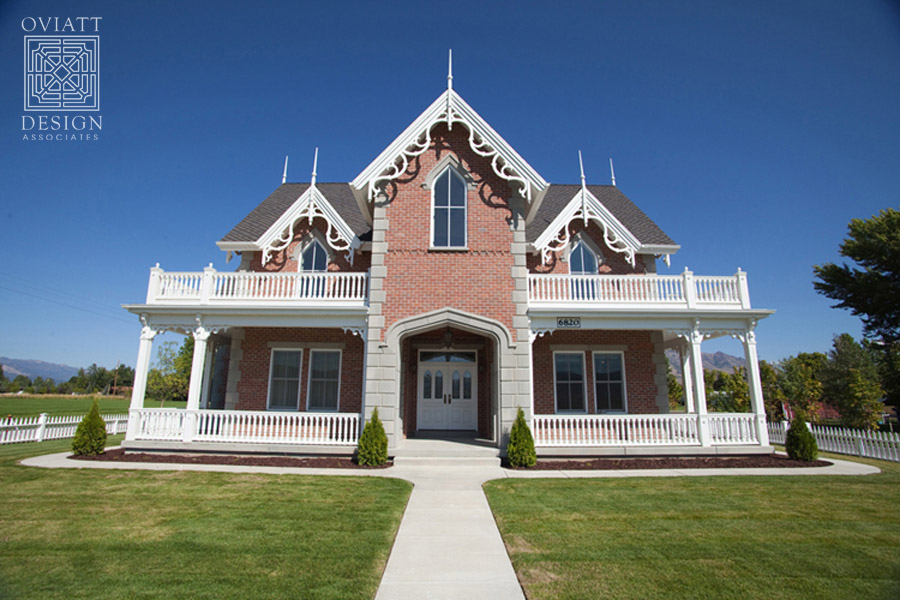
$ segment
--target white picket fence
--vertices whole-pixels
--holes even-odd
[[[808,426],[814,436],[819,450],[841,454],[892,461],[900,463],[900,434],[888,432],[869,431],[846,428],[812,425]],[[784,444],[786,435],[789,425],[787,421],[767,423],[771,443]]]
[[[55,439],[62,439],[74,437],[76,430],[84,415],[64,416],[51,416],[43,412],[39,417],[21,417],[17,418],[7,417],[0,419],[0,444],[40,441]],[[107,434],[112,435],[126,432],[128,417],[127,413],[115,414],[100,415],[106,423]]]

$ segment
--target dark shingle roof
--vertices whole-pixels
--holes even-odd
[[[309,187],[310,183],[287,183],[281,185],[251,212],[227,234],[220,241],[254,242],[272,226]],[[356,235],[362,238],[370,229],[360,211],[359,206],[348,183],[316,183],[317,187]]]
[[[607,185],[590,185],[586,188],[644,245],[676,245],[673,241],[642,211],[615,186]],[[548,189],[536,215],[526,227],[526,239],[530,243],[537,239],[580,190],[581,185],[565,184],[553,184]]]

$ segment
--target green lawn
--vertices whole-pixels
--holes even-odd
[[[15,462],[32,454],[65,451],[71,441],[7,445],[0,448],[0,598],[131,598],[240,598],[373,598],[411,489],[409,482],[386,478],[136,471],[54,470],[21,467]]]
[[[75,415],[86,414],[90,408],[94,397],[90,396],[17,395],[2,395],[0,399],[0,417],[10,415],[15,417],[22,416],[36,416],[42,413],[57,415]],[[96,396],[99,402],[100,410],[103,414],[128,412],[130,405],[130,398],[107,396]],[[173,408],[185,408],[186,402],[167,402],[164,407]],[[147,399],[144,407],[151,408],[159,408],[159,402]]]
[[[517,572],[530,600],[547,598],[734,599],[898,599],[900,590],[900,464],[869,460],[884,471],[876,476],[683,477],[679,478],[496,480],[484,487]]]

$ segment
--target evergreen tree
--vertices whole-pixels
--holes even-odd
[[[378,416],[378,409],[375,407],[370,419],[368,420],[358,441],[357,452],[357,460],[358,464],[366,466],[380,466],[387,462],[388,458],[388,440],[383,425]]]
[[[854,340],[851,335],[844,333],[834,338],[833,347],[821,373],[823,396],[824,401],[833,406],[840,412],[843,424],[849,427],[868,429],[874,428],[880,417],[883,405],[880,401],[883,394],[879,381],[878,366],[871,352]]]
[[[511,429],[507,449],[507,457],[511,466],[516,467],[533,467],[536,463],[536,454],[533,436],[525,419],[523,410],[519,408],[514,422]]]
[[[795,417],[791,424],[786,436],[785,446],[787,454],[791,459],[805,461],[807,462],[816,460],[818,454],[818,450],[816,441],[802,417]]]
[[[73,454],[81,456],[91,456],[103,453],[107,441],[106,424],[100,415],[98,402],[95,398],[89,411],[78,425],[73,441],[72,448]]]

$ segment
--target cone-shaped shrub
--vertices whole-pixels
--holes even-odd
[[[510,465],[514,467],[533,467],[536,463],[536,455],[534,441],[532,434],[524,416],[523,410],[519,408],[516,418],[510,431],[509,442],[507,448],[507,455]]]
[[[98,402],[94,398],[91,408],[79,424],[73,440],[72,449],[74,455],[82,455],[87,456],[98,455],[104,452],[107,439],[106,424],[100,415]]]
[[[817,442],[803,419],[799,417],[795,417],[791,424],[786,436],[785,446],[787,454],[791,459],[805,461],[812,461],[816,460],[818,453]]]
[[[373,411],[371,418],[366,423],[358,442],[357,455],[357,460],[360,465],[369,466],[378,466],[387,462],[388,458],[388,440],[383,425],[378,416],[377,406]]]

